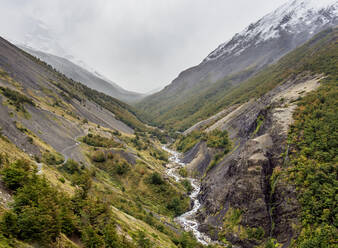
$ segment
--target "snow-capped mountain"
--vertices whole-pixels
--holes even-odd
[[[281,38],[284,32],[292,34],[300,34],[305,30],[310,34],[315,33],[324,26],[333,22],[337,21],[338,11],[338,1],[326,0],[295,0],[285,4],[273,12],[265,16],[257,22],[250,25],[244,30],[233,37],[233,39],[220,45],[217,49],[210,53],[204,61],[212,60],[224,56],[231,54],[239,55],[247,48],[251,45],[257,45],[268,40]]]
[[[338,25],[338,0],[291,0],[274,11],[266,15],[255,23],[251,24],[241,32],[233,36],[229,41],[222,44],[212,52],[198,65],[181,72],[175,80],[161,91],[146,98],[142,101],[141,108],[145,111],[150,111],[153,115],[158,117],[165,116],[170,109],[175,108],[182,111],[190,105],[186,103],[196,102],[203,105],[199,99],[210,99],[210,97],[217,94],[216,82],[222,83],[223,89],[240,84],[269,65],[275,62],[286,54],[307,41],[322,30]],[[195,106],[194,110],[185,111],[192,114],[200,108],[200,106]],[[201,92],[206,92],[204,96]]]

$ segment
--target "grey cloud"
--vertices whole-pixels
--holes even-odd
[[[0,0],[3,13],[0,17],[0,35],[22,42],[27,41],[27,33],[37,34],[32,31],[37,19],[45,23],[48,29],[42,34],[35,30],[40,35],[49,36],[52,50],[59,55],[66,52],[84,61],[89,65],[126,89],[145,92],[155,88],[163,87],[176,77],[180,71],[197,64],[212,50],[248,25],[279,6],[287,0],[238,0],[234,1],[224,0],[97,0],[58,0],[54,1],[38,0]],[[36,36],[29,41],[33,45],[40,46]],[[32,24],[29,20],[35,20]]]

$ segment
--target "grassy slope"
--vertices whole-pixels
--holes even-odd
[[[0,156],[1,174],[5,173],[3,168],[15,168],[14,162],[21,158],[29,162],[31,170],[24,172],[25,176],[35,179],[24,182],[18,189],[31,188],[18,196],[15,189],[11,192],[17,204],[23,204],[27,215],[23,216],[19,208],[13,208],[5,209],[6,205],[1,206],[0,216],[11,212],[13,219],[9,218],[6,225],[2,218],[0,226],[0,247],[31,247],[28,244],[46,242],[42,240],[49,237],[44,246],[77,247],[81,246],[92,247],[110,247],[104,232],[109,230],[119,235],[115,240],[119,244],[112,247],[132,247],[136,246],[149,247],[199,247],[195,240],[186,234],[180,235],[183,230],[173,222],[173,217],[187,210],[189,206],[189,200],[185,193],[185,188],[172,180],[164,180],[164,166],[166,155],[160,150],[160,145],[155,137],[156,133],[137,133],[133,135],[122,134],[110,129],[98,126],[97,123],[86,123],[72,115],[72,107],[66,97],[60,96],[60,91],[79,100],[89,98],[103,106],[113,109],[115,114],[126,118],[142,129],[137,120],[128,109],[127,105],[89,89],[58,74],[42,62],[32,58],[54,76],[53,82],[61,91],[48,88],[40,89],[46,94],[42,96],[32,89],[23,90],[23,84],[14,80],[9,74],[1,70],[0,79],[15,89],[16,94],[4,98],[4,103],[8,97],[12,98],[13,106],[8,104],[8,111],[13,111],[13,115],[18,117],[17,127],[32,138],[31,142],[39,148],[42,154],[41,158],[33,158],[8,141],[5,133],[0,135]],[[51,146],[38,138],[36,134],[22,126],[20,120],[24,119],[30,121],[27,99],[23,95],[33,97],[35,108],[40,108],[72,122],[85,132],[89,131],[95,135],[110,137],[123,143],[122,147],[112,140],[106,142],[107,147],[95,146],[82,143],[79,148],[86,158],[87,165],[72,163],[66,167],[62,164],[62,159]],[[43,190],[45,184],[42,177],[46,177],[49,190],[48,194],[59,194],[61,200],[51,198],[50,205],[56,208],[55,216],[43,200],[45,198],[39,196],[35,206],[19,200],[31,194],[40,194]],[[75,227],[68,227],[63,223],[60,230],[59,215],[63,204],[68,205],[67,215],[71,216],[75,221]],[[135,163],[129,162],[125,159],[118,156],[110,158],[108,153],[112,151],[117,152],[123,151],[136,157]],[[42,161],[42,175],[34,178],[35,159]],[[41,231],[46,226],[41,224],[45,218],[52,218],[58,225],[46,227],[46,231]],[[100,151],[105,154],[104,161],[99,162],[93,161],[93,155]],[[161,183],[154,184],[149,180],[156,171],[162,178]],[[25,218],[25,222],[21,221],[15,222],[15,216],[19,216],[19,220]],[[21,106],[17,111],[14,105],[19,101]],[[126,166],[127,170],[118,169],[121,165]],[[75,237],[76,245],[68,239]],[[70,228],[71,232],[66,233],[64,229]],[[17,172],[9,175],[16,178]],[[114,226],[113,230],[108,229],[110,224]],[[28,238],[31,231],[35,236]],[[4,96],[4,88],[0,93]],[[62,124],[55,118],[56,123]],[[168,225],[175,226],[175,230]],[[25,112],[26,116],[19,114]],[[17,170],[22,172],[22,167]],[[177,203],[174,207],[172,202]],[[5,228],[11,226],[16,228]],[[67,243],[70,245],[59,245]]]
[[[243,74],[250,72],[250,68],[237,74],[219,81],[206,88],[201,91],[194,91],[191,95],[186,97],[181,101],[177,101],[174,107],[166,110],[167,100],[170,104],[171,99],[165,99],[161,102],[148,104],[144,100],[139,110],[144,119],[151,120],[158,125],[181,130],[185,130],[195,123],[208,117],[227,107],[237,103],[241,103],[247,101],[252,98],[257,98],[270,90],[290,77],[306,69],[304,66],[306,62],[313,59],[312,55],[315,53],[319,56],[323,53],[327,42],[335,42],[329,39],[335,36],[337,31],[332,29],[322,32],[304,45],[285,56],[275,64],[270,66],[251,78],[235,86],[232,85],[232,81]],[[154,110],[155,106],[159,111]]]
[[[79,173],[72,174],[62,169],[62,165],[53,163],[49,164],[45,159],[42,173],[48,180],[50,184],[62,194],[68,197],[76,197],[76,193],[83,183],[83,179],[91,182],[86,201],[97,201],[100,205],[103,201],[105,205],[114,206],[110,214],[113,222],[121,229],[119,234],[135,240],[131,243],[138,243],[141,233],[144,233],[144,242],[151,242],[154,247],[176,247],[174,242],[180,242],[180,236],[169,228],[164,222],[174,224],[172,219],[176,211],[186,211],[189,204],[188,199],[183,196],[184,190],[183,186],[170,181],[164,181],[159,185],[152,185],[148,179],[155,171],[160,175],[164,174],[163,164],[166,157],[153,154],[160,154],[159,144],[151,139],[149,134],[144,134],[136,140],[135,136],[117,134],[116,138],[124,143],[123,147],[112,148],[98,147],[82,144],[81,149],[88,157],[89,169],[77,169]],[[31,165],[35,164],[33,159],[8,141],[4,135],[0,140],[0,155],[8,156],[9,164],[18,159],[25,159],[30,161]],[[124,159],[117,156],[109,160],[106,154],[104,162],[93,162],[92,155],[99,151],[109,152],[121,150],[127,152],[132,151],[138,155],[135,164],[129,163]],[[20,247],[16,241],[5,232],[3,238],[0,230],[0,247]],[[112,129],[100,128],[89,122],[89,128],[98,135],[106,133],[116,133]],[[181,209],[169,209],[167,204],[176,198],[179,199]],[[50,154],[54,154],[53,149],[46,144],[40,144],[34,137],[33,142],[43,149],[48,149]],[[122,163],[126,164],[128,169],[121,174],[115,169]],[[99,214],[91,225],[95,228],[102,223]],[[83,228],[90,228],[85,224],[80,224],[80,232],[83,237]],[[90,242],[102,242],[93,240],[99,234],[95,233]],[[64,242],[70,242],[66,235],[60,235],[65,239]],[[1,166],[8,166],[4,159]],[[195,244],[193,239],[188,238],[189,242]],[[51,112],[57,108],[51,107]],[[35,240],[25,240],[30,243]],[[84,242],[89,242],[87,237]],[[114,146],[117,142],[111,142]],[[159,156],[162,160],[155,158]],[[34,219],[30,220],[34,223]]]

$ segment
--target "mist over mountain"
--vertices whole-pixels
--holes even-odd
[[[74,58],[71,60],[57,56],[47,53],[35,50],[27,46],[19,46],[29,53],[39,58],[47,63],[51,65],[56,69],[70,78],[76,81],[81,82],[87,86],[91,88],[111,96],[122,101],[129,103],[134,103],[140,100],[146,96],[146,94],[142,94],[125,90],[117,84],[106,78],[94,70],[85,65],[85,63],[80,61],[73,62]],[[79,65],[75,64],[78,63]]]
[[[205,101],[212,101],[217,102],[222,95],[217,95],[222,87],[228,88],[239,84],[269,65],[275,62],[282,56],[303,43],[320,31],[338,24],[338,1],[317,1],[313,0],[307,1],[290,1],[274,11],[268,14],[256,22],[251,24],[244,30],[228,41],[222,44],[212,52],[198,65],[184,71],[161,91],[144,99],[139,110],[155,122],[167,124],[175,122],[174,127],[188,128],[192,120],[196,122],[205,116],[205,111],[199,115],[199,111],[207,105]],[[215,105],[220,110],[220,106]]]
[[[140,66],[171,52],[176,45],[175,36],[189,36],[192,27],[200,32],[206,27],[194,14],[201,13],[198,17],[205,21],[211,12],[218,15],[217,20],[226,19],[222,6],[234,10],[242,4],[272,3],[266,0],[226,2],[217,0],[208,2],[196,0],[160,2],[153,0],[139,2],[119,1],[55,1],[33,0],[28,3],[10,0],[3,8],[17,18],[8,20],[14,29],[26,31],[18,42],[0,37],[0,248],[215,248],[328,248],[337,246],[338,144],[338,0],[291,0],[248,26],[212,51],[197,65],[182,72],[167,86],[158,88],[155,80],[151,82],[156,90],[148,95],[127,91],[66,51],[82,44],[63,39],[41,20],[61,26],[71,20],[77,29],[70,28],[92,42],[88,49],[79,49],[78,57],[94,58],[93,51],[103,51],[95,65],[110,64],[110,55],[129,46],[131,50],[122,57],[123,66],[128,65],[126,78],[137,78]],[[113,37],[104,32],[105,47],[95,35],[113,24],[119,28],[117,39],[129,37],[126,32],[141,34],[141,39],[136,35],[122,46],[113,44]],[[160,23],[151,21],[154,9],[158,18],[180,12],[182,19],[172,19],[175,28],[168,32]],[[108,22],[114,14],[138,23],[137,30],[124,30],[125,24]],[[229,32],[230,26],[217,25],[210,28],[208,39],[214,37],[211,32]],[[20,14],[39,13],[18,28]],[[244,9],[237,18],[247,17],[248,10],[259,14],[266,5],[259,8]],[[148,38],[161,36],[162,42],[149,42]],[[163,64],[159,63],[153,68],[154,74],[162,74],[162,70],[154,71]],[[140,78],[140,86],[149,89]],[[3,25],[4,33],[10,29]]]

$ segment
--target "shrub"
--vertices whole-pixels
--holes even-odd
[[[189,134],[180,138],[176,146],[177,150],[180,151],[184,153],[189,150],[195,145],[203,138],[204,138],[204,133],[200,131],[194,131]]]
[[[94,162],[96,162],[101,163],[106,161],[106,157],[104,152],[100,150],[96,151],[92,154],[92,156],[91,157]]]
[[[23,160],[19,160],[7,166],[1,171],[2,177],[2,179],[6,187],[12,190],[17,190],[18,188],[23,186],[29,179],[29,174],[28,172],[30,168],[28,161]]]
[[[183,177],[187,177],[188,176],[188,172],[186,168],[183,167],[179,169],[179,175]]]
[[[261,227],[257,227],[259,228],[247,228],[247,231],[246,229],[248,236],[248,238],[251,239],[261,240],[264,236],[264,232],[265,233],[263,228]]]
[[[182,180],[181,184],[182,182],[182,184],[185,188],[189,195],[193,189],[193,188],[190,181],[187,179],[183,179],[185,180]]]
[[[144,232],[143,231],[139,231],[138,233],[137,242],[138,246],[142,248],[148,248],[152,247],[152,246],[149,239],[147,238],[146,237]]]
[[[56,239],[64,228],[61,228],[63,224],[68,223],[68,234],[72,233],[75,229],[74,218],[70,208],[65,206],[64,204],[67,200],[61,196],[59,192],[52,188],[46,180],[37,176],[30,171],[26,171],[27,175],[27,180],[24,180],[24,183],[17,188],[14,198],[13,209],[6,212],[1,219],[1,225],[2,231],[8,235],[9,234],[19,239],[30,242],[37,242],[45,247]]]
[[[169,203],[167,205],[167,209],[174,212],[175,216],[177,216],[181,215],[184,211],[182,207],[182,204],[179,198],[175,197],[176,198],[171,199]]]
[[[121,136],[121,133],[119,131],[115,130],[114,129],[113,134],[117,136]]]
[[[64,164],[63,165],[60,169],[63,170],[69,174],[73,174],[81,172],[80,171],[79,164],[75,161],[71,159],[68,159],[66,163]]]
[[[43,152],[42,158],[43,162],[49,165],[58,165],[63,163],[64,161],[64,159],[62,155],[58,153],[53,153],[48,151],[44,153]]]
[[[217,153],[213,159],[211,161],[206,170],[206,174],[208,172],[218,164],[224,156],[224,153],[222,152],[218,153]]]
[[[9,89],[10,88],[0,87],[0,91],[1,90],[3,95],[7,97],[12,105],[16,106],[16,110],[18,111],[22,110],[20,111],[26,112],[24,105],[25,103],[35,106],[35,104],[32,99],[24,95],[17,91]]]
[[[224,153],[226,153],[229,151],[230,147],[231,144],[229,140],[227,131],[221,131],[217,129],[214,130],[207,134],[207,145],[208,147],[217,148],[221,148],[225,149]]]
[[[151,184],[158,185],[164,184],[164,182],[160,174],[156,172],[155,172],[151,174],[149,180]]]
[[[116,164],[115,166],[115,170],[118,175],[122,175],[126,173],[129,169],[129,167],[127,163],[123,162],[120,164]]]
[[[88,145],[90,146],[99,147],[120,147],[121,145],[113,140],[114,139],[111,139],[97,135],[94,135],[90,133],[88,135],[82,138],[82,141]]]

